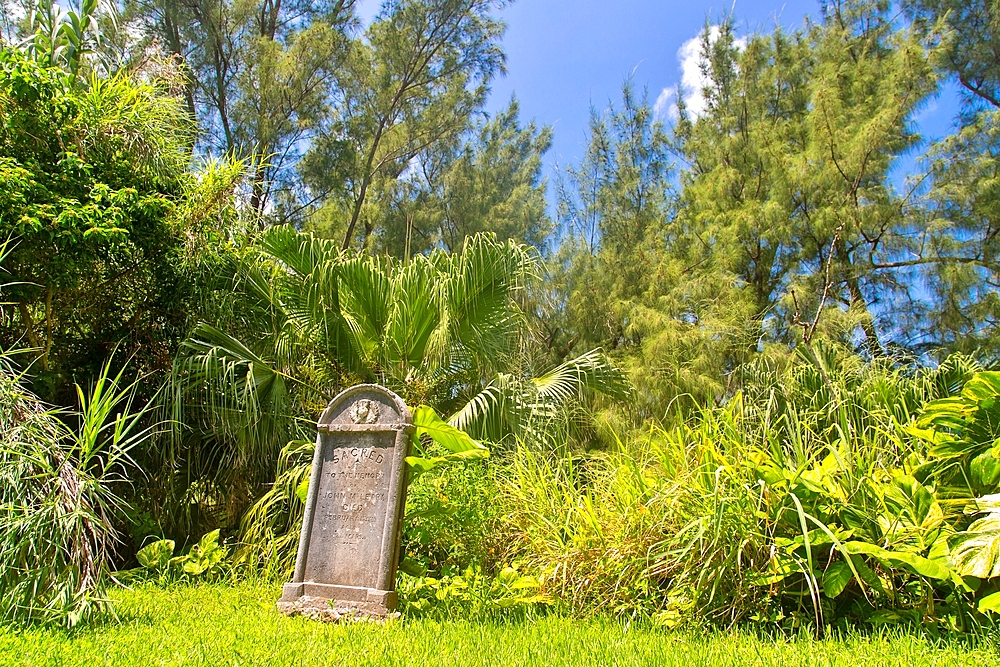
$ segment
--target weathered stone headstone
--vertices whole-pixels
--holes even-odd
[[[410,412],[400,397],[378,385],[359,385],[340,393],[321,415],[293,581],[285,584],[278,608],[287,613],[303,613],[331,620],[351,611],[383,617],[396,608],[395,582],[406,482],[406,457],[413,426]]]

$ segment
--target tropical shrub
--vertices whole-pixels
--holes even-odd
[[[502,565],[499,561],[503,546],[498,542],[499,534],[498,525],[502,512],[495,472],[500,464],[490,461],[471,461],[442,467],[418,475],[410,482],[407,493],[403,535],[401,569],[411,575],[436,577],[460,574],[471,566],[478,567],[488,575],[496,573]]]
[[[79,411],[70,412],[47,408],[21,386],[21,377],[0,355],[0,563],[0,619],[17,622],[36,621],[73,626],[107,606],[106,594],[117,537],[116,524],[121,521],[125,504],[115,489],[127,484],[128,476],[135,473],[130,454],[150,436],[151,428],[143,425],[146,409],[135,404],[136,383],[123,382],[122,373],[112,376],[108,365],[87,393],[78,387]]]
[[[543,589],[574,611],[604,608],[619,614],[644,614],[670,624],[698,616],[717,623],[757,622],[822,629],[830,625],[857,623],[907,623],[933,630],[982,628],[995,606],[996,496],[974,496],[975,486],[944,486],[940,470],[954,476],[954,453],[961,448],[970,468],[988,469],[979,458],[990,429],[967,422],[993,407],[989,376],[963,357],[952,358],[937,369],[913,372],[884,363],[863,363],[831,348],[782,370],[759,369],[758,381],[726,403],[668,429],[654,427],[627,440],[616,452],[553,458],[527,448],[518,449],[504,487],[509,559],[518,559],[545,578]],[[965,427],[940,412],[961,405],[966,413]],[[924,447],[925,439],[940,444],[947,439],[952,449],[935,452]],[[964,401],[943,398],[965,384]],[[947,434],[927,433],[935,418]],[[969,437],[981,444],[955,444]]]
[[[489,375],[515,343],[518,312],[513,297],[532,267],[526,248],[484,236],[470,238],[461,253],[412,257],[407,263],[381,258],[343,254],[335,244],[286,228],[272,228],[259,237],[259,255],[240,268],[234,299],[250,305],[216,327],[204,323],[193,330],[174,363],[169,415],[178,427],[168,448],[171,467],[195,483],[177,489],[186,506],[194,502],[224,506],[224,519],[234,524],[272,475],[280,452],[290,441],[314,439],[316,416],[340,389],[362,381],[376,381],[399,393],[411,405],[428,403],[439,410],[480,388],[480,376]]]
[[[174,557],[175,541],[166,539],[150,542],[136,553],[137,560],[146,573],[155,576],[160,583],[193,578],[215,578],[225,571],[225,560],[229,551],[219,542],[219,529],[206,534],[186,551]]]
[[[980,611],[1000,612],[1000,373],[983,371],[975,374],[964,386],[958,395],[929,402],[909,432],[928,443],[927,461],[913,474],[925,484],[933,485],[942,504],[950,508],[950,514],[957,515],[946,534],[951,566],[972,594]]]
[[[0,345],[9,350],[24,346],[31,348],[20,354],[33,362],[32,389],[45,400],[68,406],[75,400],[74,382],[96,378],[110,349],[132,354],[136,372],[165,369],[185,323],[184,303],[190,288],[180,269],[181,233],[173,214],[176,202],[185,194],[193,129],[180,100],[161,82],[140,83],[123,73],[107,79],[92,78],[85,87],[71,86],[62,69],[40,65],[15,48],[2,48],[0,58],[0,239],[13,241],[1,265],[11,283],[5,293],[12,306],[0,312]]]

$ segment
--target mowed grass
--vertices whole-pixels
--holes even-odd
[[[918,637],[899,633],[816,641],[808,639],[768,640],[745,633],[714,633],[704,636],[668,632],[654,627],[625,625],[609,619],[580,620],[554,616],[513,623],[477,623],[468,621],[398,620],[383,624],[362,623],[327,625],[301,618],[285,618],[274,609],[279,587],[252,584],[228,585],[216,584],[167,588],[148,587],[115,593],[120,622],[99,625],[72,632],[34,628],[22,631],[0,630],[0,661],[3,665],[54,666],[212,665],[351,667],[396,665],[473,667],[480,665],[645,665],[693,667],[697,665],[841,665],[864,666],[972,665],[982,667],[1000,664],[1000,651],[988,648],[968,648],[956,643],[936,645]]]

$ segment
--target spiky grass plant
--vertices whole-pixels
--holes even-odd
[[[35,621],[72,627],[108,606],[105,591],[110,575],[110,563],[116,538],[114,523],[125,504],[112,490],[115,484],[127,483],[127,474],[134,465],[128,453],[150,435],[151,427],[144,425],[145,408],[134,404],[135,385],[123,381],[122,371],[113,376],[108,363],[88,393],[78,387],[79,411],[71,412],[48,408],[22,386],[22,378],[0,354],[0,619],[19,623]]]

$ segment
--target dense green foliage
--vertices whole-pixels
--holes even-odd
[[[284,659],[274,639],[301,628],[246,597],[263,589],[169,588],[200,578],[286,578],[295,556],[319,413],[337,391],[361,382],[380,382],[407,400],[416,418],[399,584],[404,622],[370,630],[377,641],[440,629],[462,650],[468,626],[436,626],[431,619],[469,618],[512,659],[539,636],[524,618],[602,613],[640,625],[638,640],[605,621],[574,628],[556,616],[540,622],[606,652],[623,643],[640,653],[661,641],[650,624],[689,631],[711,624],[819,634],[893,625],[935,636],[988,636],[1000,618],[1000,391],[997,321],[997,73],[994,5],[988,2],[849,0],[824,3],[820,18],[801,29],[739,36],[733,16],[705,28],[699,48],[705,87],[655,108],[626,81],[621,102],[592,113],[586,155],[559,178],[555,222],[547,215],[542,164],[553,130],[521,121],[517,100],[492,118],[483,112],[490,83],[504,68],[500,0],[390,0],[362,32],[351,0],[298,3],[143,0],[83,4],[68,13],[45,0],[2,28],[0,71],[0,613],[7,620],[73,625],[103,607],[113,573],[163,586],[120,596],[125,617],[175,618],[142,607],[218,594],[243,608],[235,621],[210,604],[213,621],[272,637],[253,643],[261,661]],[[948,79],[964,90],[954,134],[924,147],[915,116]],[[780,662],[796,651],[740,635],[733,645],[691,639],[691,649],[731,661],[764,651]],[[71,650],[78,638],[37,629],[0,635],[0,645],[34,655]],[[131,631],[198,651],[202,629],[178,640],[155,625]],[[908,665],[927,647],[892,637],[880,646]],[[313,636],[341,651],[352,640],[345,630],[313,628]],[[921,149],[905,182],[896,171]]]
[[[150,428],[142,426],[145,409],[134,404],[136,385],[122,382],[122,373],[111,377],[107,366],[88,393],[78,387],[79,412],[69,414],[45,408],[36,397],[24,390],[4,357],[0,354],[0,503],[0,617],[5,621],[44,621],[73,626],[106,606],[109,570],[126,504],[115,492],[136,472],[130,453],[150,436]]]
[[[13,49],[0,51],[0,204],[0,238],[14,241],[3,263],[10,284],[4,297],[14,302],[0,317],[0,345],[7,349],[30,345],[35,361],[34,386],[45,398],[71,402],[73,381],[94,377],[113,348],[118,345],[140,360],[142,370],[162,369],[185,325],[183,299],[187,286],[179,270],[181,237],[170,217],[186,180],[192,126],[184,121],[178,102],[156,86],[141,84],[123,76],[92,80],[87,88],[67,88],[58,70],[43,68]]]
[[[723,407],[710,409],[670,429],[652,428],[625,450],[594,457],[547,461],[526,450],[517,453],[505,485],[515,538],[511,556],[532,561],[534,571],[549,572],[558,597],[580,611],[602,605],[619,614],[648,613],[669,623],[681,623],[692,612],[727,623],[753,620],[795,627],[806,622],[820,627],[852,622],[923,625],[932,632],[992,626],[988,614],[997,604],[995,500],[996,460],[991,453],[993,420],[985,414],[998,396],[995,376],[958,357],[931,371],[911,378],[890,369],[862,365],[854,358],[827,349],[822,357],[830,385],[811,362],[799,362],[782,372],[762,371],[746,391]],[[962,398],[941,398],[967,380]]]

